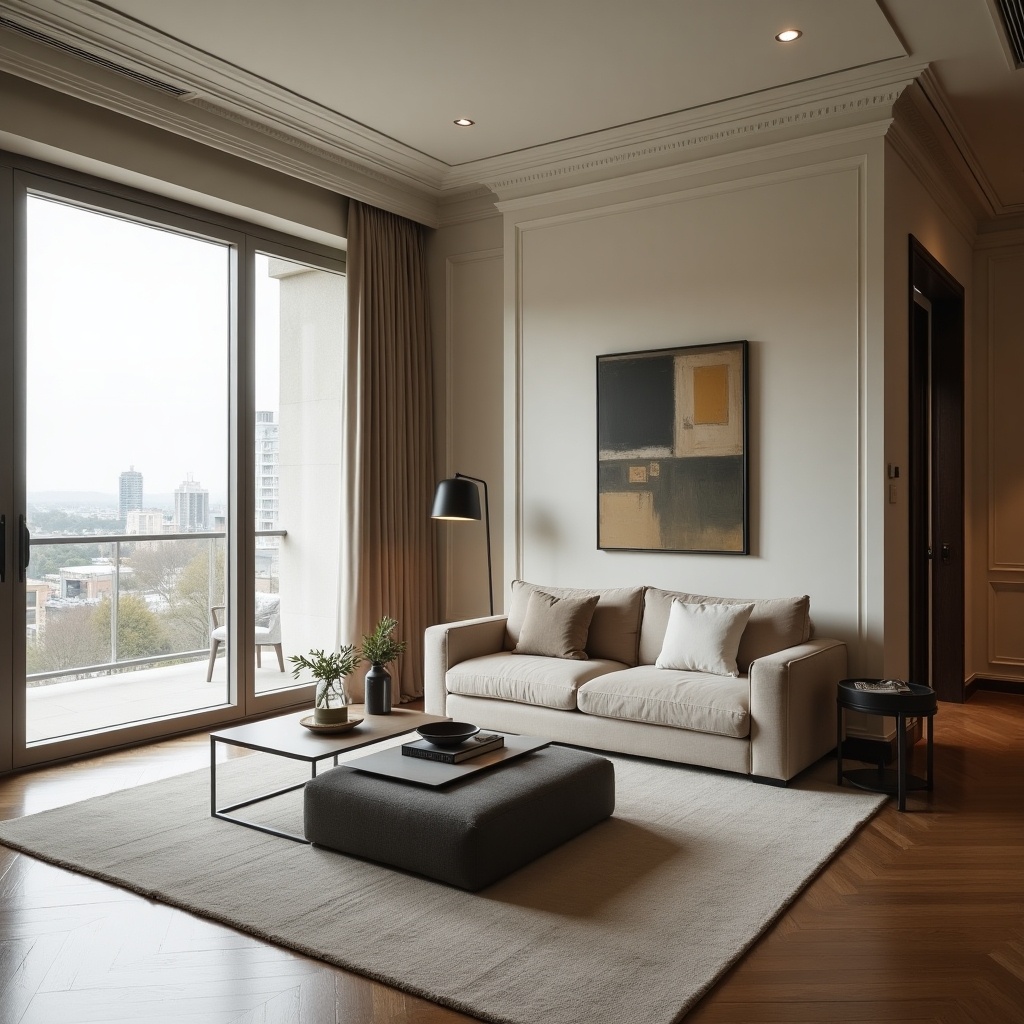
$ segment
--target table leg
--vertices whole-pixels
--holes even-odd
[[[843,782],[843,760],[842,749],[843,739],[844,711],[841,705],[837,705],[837,785],[841,787]]]
[[[216,739],[211,734],[210,741],[210,751],[211,755],[210,770],[210,786],[211,816],[216,816],[217,812],[216,801]]]
[[[927,769],[926,784],[929,791],[933,790],[933,730],[934,714],[927,715]]]
[[[906,803],[907,777],[907,764],[905,715],[898,713],[896,717],[897,730],[898,778],[898,811],[904,811]]]

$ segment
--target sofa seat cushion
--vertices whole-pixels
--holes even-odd
[[[549,707],[561,710],[577,710],[576,694],[580,686],[606,673],[619,671],[625,667],[622,663],[599,659],[579,661],[502,652],[467,660],[450,668],[446,675],[447,692],[468,696],[492,698]]]
[[[601,717],[653,724],[737,738],[747,737],[750,731],[749,682],[746,677],[733,678],[694,672],[659,669],[649,666],[637,667],[605,674],[582,685],[577,695],[577,704],[580,711]]]

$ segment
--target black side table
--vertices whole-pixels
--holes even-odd
[[[933,789],[933,720],[937,710],[937,698],[934,690],[921,684],[909,683],[910,692],[882,692],[856,689],[853,679],[845,679],[838,682],[837,703],[837,784],[841,786],[844,779],[861,789],[898,795],[898,811],[905,811],[907,790]],[[857,769],[844,772],[842,748],[846,710],[896,718],[897,728],[898,769]],[[922,779],[907,773],[906,726],[907,717],[927,718],[927,778]],[[857,680],[871,683],[881,681],[876,679]]]

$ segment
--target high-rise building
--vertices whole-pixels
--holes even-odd
[[[145,535],[155,535],[164,533],[164,514],[162,510],[157,509],[129,510],[126,521],[125,533],[132,536]],[[138,548],[152,550],[159,548],[159,542],[153,541],[139,542]]]
[[[256,411],[255,459],[255,522],[257,531],[279,529],[279,426],[272,411]],[[277,545],[274,538],[259,538],[260,541],[270,541]]]
[[[120,520],[126,520],[128,511],[141,510],[143,506],[143,476],[141,472],[135,471],[133,464],[129,470],[121,473],[119,480],[119,498],[118,515]]]
[[[189,476],[175,491],[175,528],[178,533],[201,532],[208,530],[209,518],[209,492]]]

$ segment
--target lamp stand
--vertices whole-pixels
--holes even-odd
[[[484,496],[484,516],[486,539],[488,582],[488,592],[490,615],[494,616],[491,545],[489,522],[489,504],[487,484],[484,480],[456,472],[454,478],[461,478],[470,480],[482,485]]]

